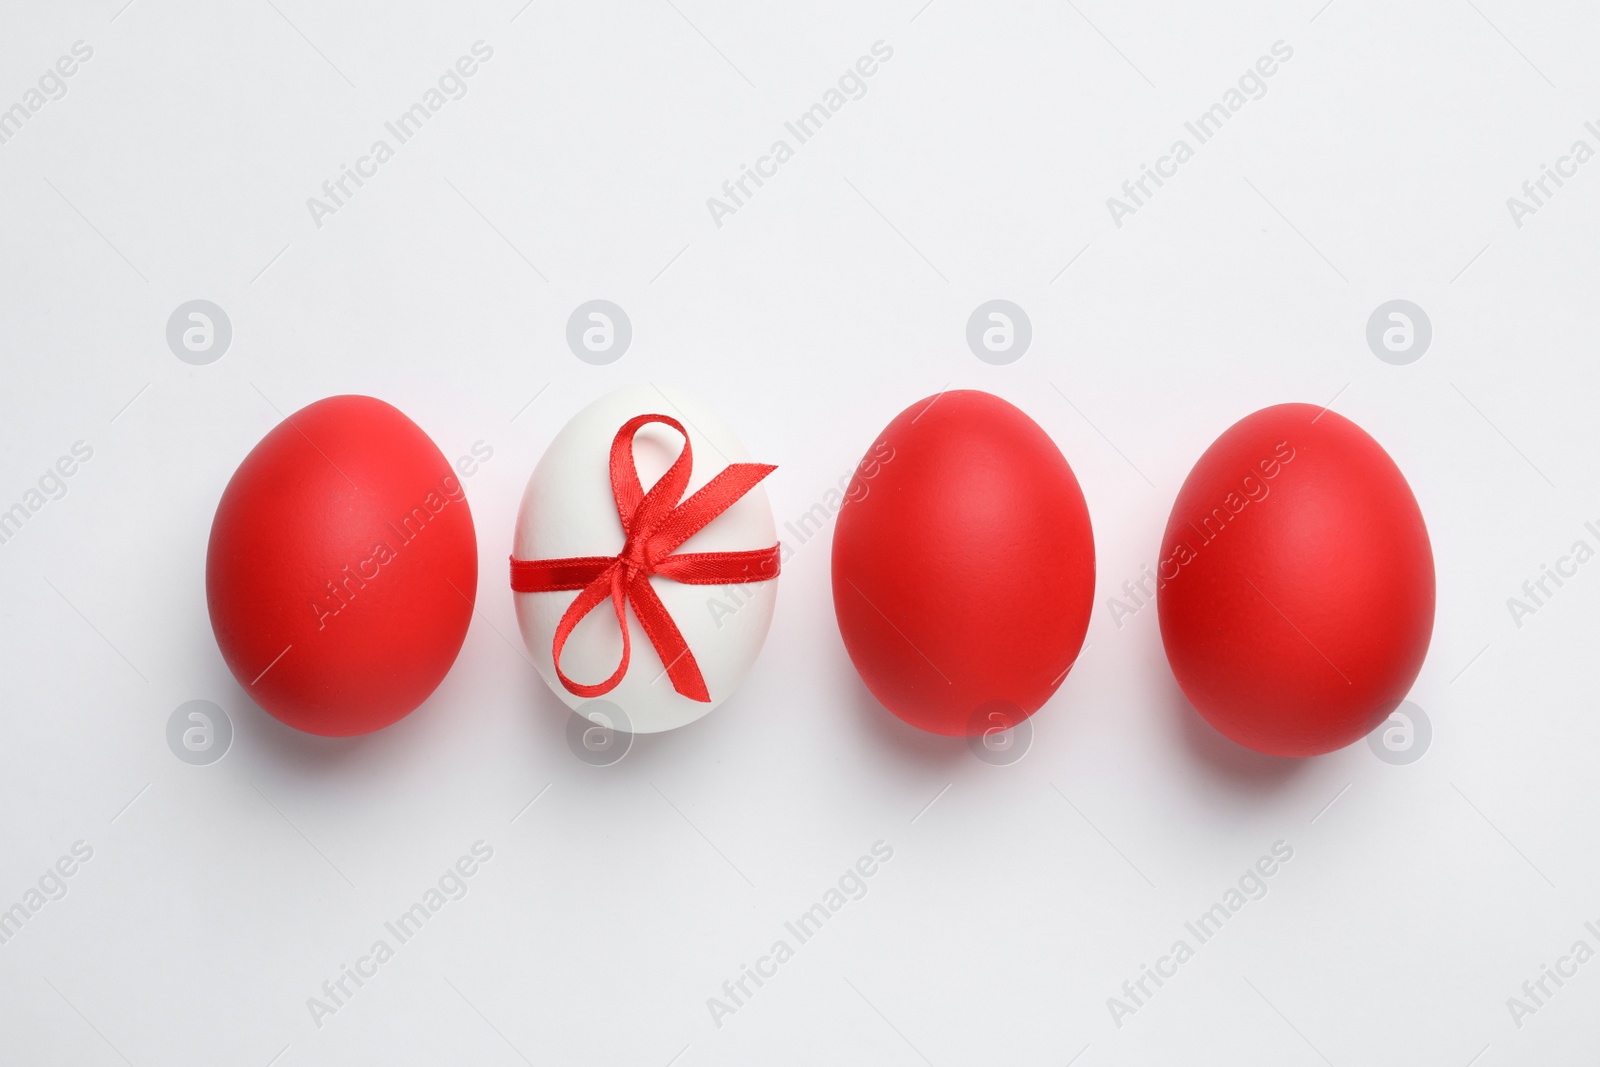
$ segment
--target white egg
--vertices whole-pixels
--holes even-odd
[[[679,694],[630,603],[626,616],[632,645],[629,668],[615,688],[597,699],[570,693],[557,674],[551,650],[560,619],[579,594],[575,591],[514,592],[518,622],[525,643],[544,680],[567,705],[608,726],[622,726],[635,734],[670,730],[697,720],[730,696],[754,664],[769,628],[776,599],[777,579],[722,585],[683,584],[656,573],[649,580],[686,642],[709,691],[709,703]],[[644,414],[669,415],[685,427],[692,451],[692,465],[685,500],[731,463],[752,461],[731,429],[714,413],[680,391],[647,383],[624,387],[599,399],[575,415],[557,435],[531,475],[520,504],[512,553],[517,561],[618,555],[626,538],[611,483],[609,457],[616,432],[631,418]],[[758,484],[682,544],[674,554],[768,549],[778,543],[773,515],[764,488]],[[610,677],[620,661],[624,642],[609,598],[584,618],[571,633],[562,652],[561,668],[573,682],[595,686]],[[651,423],[638,430],[632,450],[640,482],[646,493],[680,455],[684,438],[669,425]],[[626,723],[602,722],[613,714],[599,700],[623,711]]]

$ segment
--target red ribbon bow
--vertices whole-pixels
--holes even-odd
[[[630,418],[617,432],[610,451],[610,476],[626,542],[617,557],[578,557],[544,560],[511,560],[511,586],[515,592],[581,591],[561,618],[554,636],[552,654],[558,676],[568,691],[583,697],[600,697],[616,687],[629,669],[631,646],[625,608],[629,602],[679,693],[698,702],[710,702],[710,696],[693,654],[648,579],[656,573],[686,584],[716,585],[768,580],[779,575],[780,547],[743,551],[674,554],[675,550],[777,468],[768,464],[732,463],[688,499],[678,503],[689,482],[693,458],[688,434],[677,420],[657,413]],[[563,646],[580,621],[609,597],[613,605],[624,642],[620,663],[609,679],[597,685],[577,684],[560,669]],[[684,447],[669,469],[646,493],[641,486],[631,447],[637,430],[652,422],[670,426],[684,437]]]

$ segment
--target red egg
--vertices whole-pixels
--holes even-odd
[[[1093,538],[1087,506],[1072,470],[1049,436],[1021,410],[987,392],[956,390],[923,399],[903,412],[886,428],[858,466],[837,520],[832,555],[833,601],[846,650],[869,690],[896,716],[931,733],[966,736],[1015,725],[1038,710],[1065,678],[1082,646],[1091,612],[1095,575]]]
[[[228,483],[215,514],[207,555],[206,584],[211,623],[225,662],[248,695],[279,720],[308,733],[335,736],[365,734],[393,723],[420,705],[444,678],[465,639],[476,593],[477,556],[474,526],[462,486],[443,455],[423,431],[391,405],[366,396],[344,395],[320,400],[291,415],[251,450]]]
[[[1382,447],[1354,423],[1328,410],[1305,404],[1285,404],[1258,411],[1233,425],[1204,453],[1182,486],[1166,528],[1158,570],[1158,611],[1163,642],[1176,679],[1193,706],[1219,731],[1250,749],[1278,756],[1312,756],[1347,746],[1376,728],[1409,693],[1429,646],[1435,607],[1435,577],[1430,542],[1420,509],[1403,475]]]

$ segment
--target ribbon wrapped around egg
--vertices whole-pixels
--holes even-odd
[[[743,447],[721,421],[687,396],[646,384],[617,390],[581,411],[559,433],[531,476],[519,512],[510,569],[520,628],[536,666],[557,696],[580,713],[589,699],[606,698],[608,721],[621,710],[627,731],[646,734],[683,726],[710,711],[735,689],[755,659],[771,621],[781,557],[771,510],[760,484],[776,467],[745,461]]]

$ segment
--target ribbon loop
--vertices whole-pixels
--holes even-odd
[[[631,660],[631,643],[626,613],[629,603],[679,694],[695,701],[710,702],[709,692],[691,649],[649,580],[655,574],[689,585],[740,584],[777,578],[780,568],[780,546],[754,550],[677,554],[676,549],[744,496],[777,467],[752,463],[732,463],[686,500],[681,499],[689,483],[693,461],[689,435],[680,422],[666,415],[643,414],[626,421],[614,437],[610,452],[610,474],[613,493],[625,537],[623,549],[617,555],[536,560],[511,559],[511,587],[516,592],[580,591],[559,620],[551,648],[557,675],[569,693],[592,699],[612,691],[627,673]],[[593,685],[572,681],[561,668],[561,654],[578,623],[610,599],[624,643],[618,666],[607,680]],[[652,422],[669,426],[683,437],[683,448],[669,468],[647,492],[641,484],[632,453],[636,432]]]

